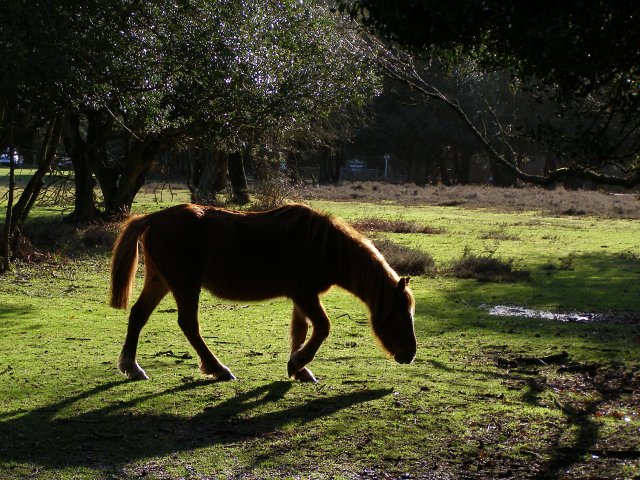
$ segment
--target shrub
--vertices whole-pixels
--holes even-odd
[[[268,177],[263,179],[255,185],[253,194],[254,200],[250,208],[253,211],[264,211],[279,207],[293,200],[295,201],[298,197],[296,190],[296,186],[288,176],[273,171]]]
[[[372,218],[363,219],[352,222],[353,227],[360,231],[369,232],[411,233],[432,234],[440,234],[444,233],[444,229],[437,227],[432,227],[418,224],[415,222],[400,220],[395,220]]]
[[[419,275],[435,271],[435,262],[431,256],[421,251],[398,244],[388,239],[375,239],[374,244],[383,255],[392,268],[400,275]]]
[[[530,280],[530,272],[521,270],[514,270],[513,265],[513,260],[504,261],[491,256],[485,256],[473,254],[466,248],[462,257],[451,265],[449,269],[450,274],[457,278],[473,278],[481,281],[508,282],[526,281]]]
[[[101,248],[110,250],[121,227],[120,222],[102,222],[80,226],[69,223],[53,221],[32,221],[25,226],[24,234],[28,241],[23,241],[20,250],[15,253],[16,258],[23,258],[31,256],[32,251],[38,251],[38,249],[61,251],[67,254],[76,254],[88,249]]]
[[[480,236],[481,239],[490,240],[497,240],[516,241],[520,239],[517,236],[509,234],[507,232],[500,230],[491,230],[493,231],[488,231],[484,233]]]
[[[118,231],[118,224],[105,223],[103,224],[92,224],[85,228],[78,231],[78,233],[84,246],[89,248],[94,247],[106,247],[111,248],[115,241]]]
[[[548,271],[552,271],[556,270],[561,271],[574,271],[574,266],[573,264],[575,259],[575,255],[571,254],[569,256],[559,259],[558,263],[549,262],[543,265],[542,264],[542,269]]]

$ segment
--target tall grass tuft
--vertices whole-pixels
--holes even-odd
[[[396,220],[373,218],[367,218],[351,222],[351,225],[359,231],[368,232],[410,233],[431,234],[441,234],[446,231],[442,228],[423,225],[414,222],[402,220]]]
[[[528,271],[513,269],[513,259],[506,261],[496,258],[491,255],[477,255],[470,252],[468,248],[465,248],[462,257],[452,263],[448,270],[451,275],[457,278],[470,278],[482,281],[503,282],[509,282],[528,281],[531,279]]]
[[[435,262],[431,256],[421,251],[398,244],[388,239],[375,239],[374,244],[383,255],[391,267],[400,275],[420,275],[435,272]]]

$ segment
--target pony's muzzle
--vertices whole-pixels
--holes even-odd
[[[415,351],[411,352],[411,351],[407,352],[402,352],[395,355],[393,357],[395,361],[401,364],[412,364],[415,358]]]

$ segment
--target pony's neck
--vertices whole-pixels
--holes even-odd
[[[384,259],[380,253],[369,245],[367,240],[350,251],[351,255],[350,269],[348,266],[342,273],[342,277],[337,284],[361,299],[368,307],[372,316],[372,320],[376,318],[389,295],[394,290],[400,278]]]

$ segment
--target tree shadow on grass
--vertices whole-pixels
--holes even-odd
[[[0,322],[2,322],[2,328],[5,329],[11,328],[15,326],[23,326],[18,319],[22,316],[27,315],[31,315],[35,310],[31,305],[0,305]]]
[[[453,404],[465,409],[465,403],[480,401],[519,403],[536,408],[558,410],[562,415],[549,417],[539,429],[516,429],[509,432],[508,427],[497,428],[494,434],[506,435],[502,440],[491,436],[489,431],[483,431],[481,437],[487,444],[502,443],[508,445],[510,436],[527,445],[523,452],[536,451],[530,461],[521,455],[510,460],[505,447],[496,453],[491,467],[481,461],[484,457],[468,460],[485,469],[485,478],[501,478],[506,470],[528,472],[523,477],[539,480],[554,479],[562,477],[573,478],[573,471],[580,472],[579,478],[620,478],[619,469],[622,462],[640,459],[635,437],[624,429],[617,431],[605,428],[606,422],[599,417],[612,410],[616,416],[629,405],[637,405],[640,380],[638,365],[585,363],[575,362],[565,352],[542,358],[517,356],[508,361],[496,362],[497,368],[470,368],[466,365],[452,367],[436,361],[427,361],[433,369],[446,373],[459,373],[462,378],[471,377],[485,381],[499,381],[509,389],[519,391],[519,399],[505,397],[504,393],[487,392],[471,398],[453,399]],[[501,413],[504,424],[529,425],[528,410],[516,409],[518,417],[514,423],[513,412],[507,408]],[[448,384],[457,385],[462,393],[469,385],[447,379]]]
[[[100,468],[103,464],[112,469],[140,459],[177,453],[203,447],[248,441],[276,432],[288,424],[302,425],[358,404],[378,399],[391,393],[388,389],[366,390],[330,396],[280,407],[278,403],[291,387],[291,382],[279,381],[255,388],[214,405],[189,418],[169,414],[135,413],[131,412],[142,403],[157,397],[187,392],[202,387],[212,385],[210,381],[196,381],[157,393],[147,395],[69,417],[59,416],[64,410],[84,400],[97,397],[124,382],[120,381],[107,383],[43,408],[0,422],[0,464],[26,463],[55,468],[70,467]],[[253,411],[271,403],[276,408],[264,414]]]

